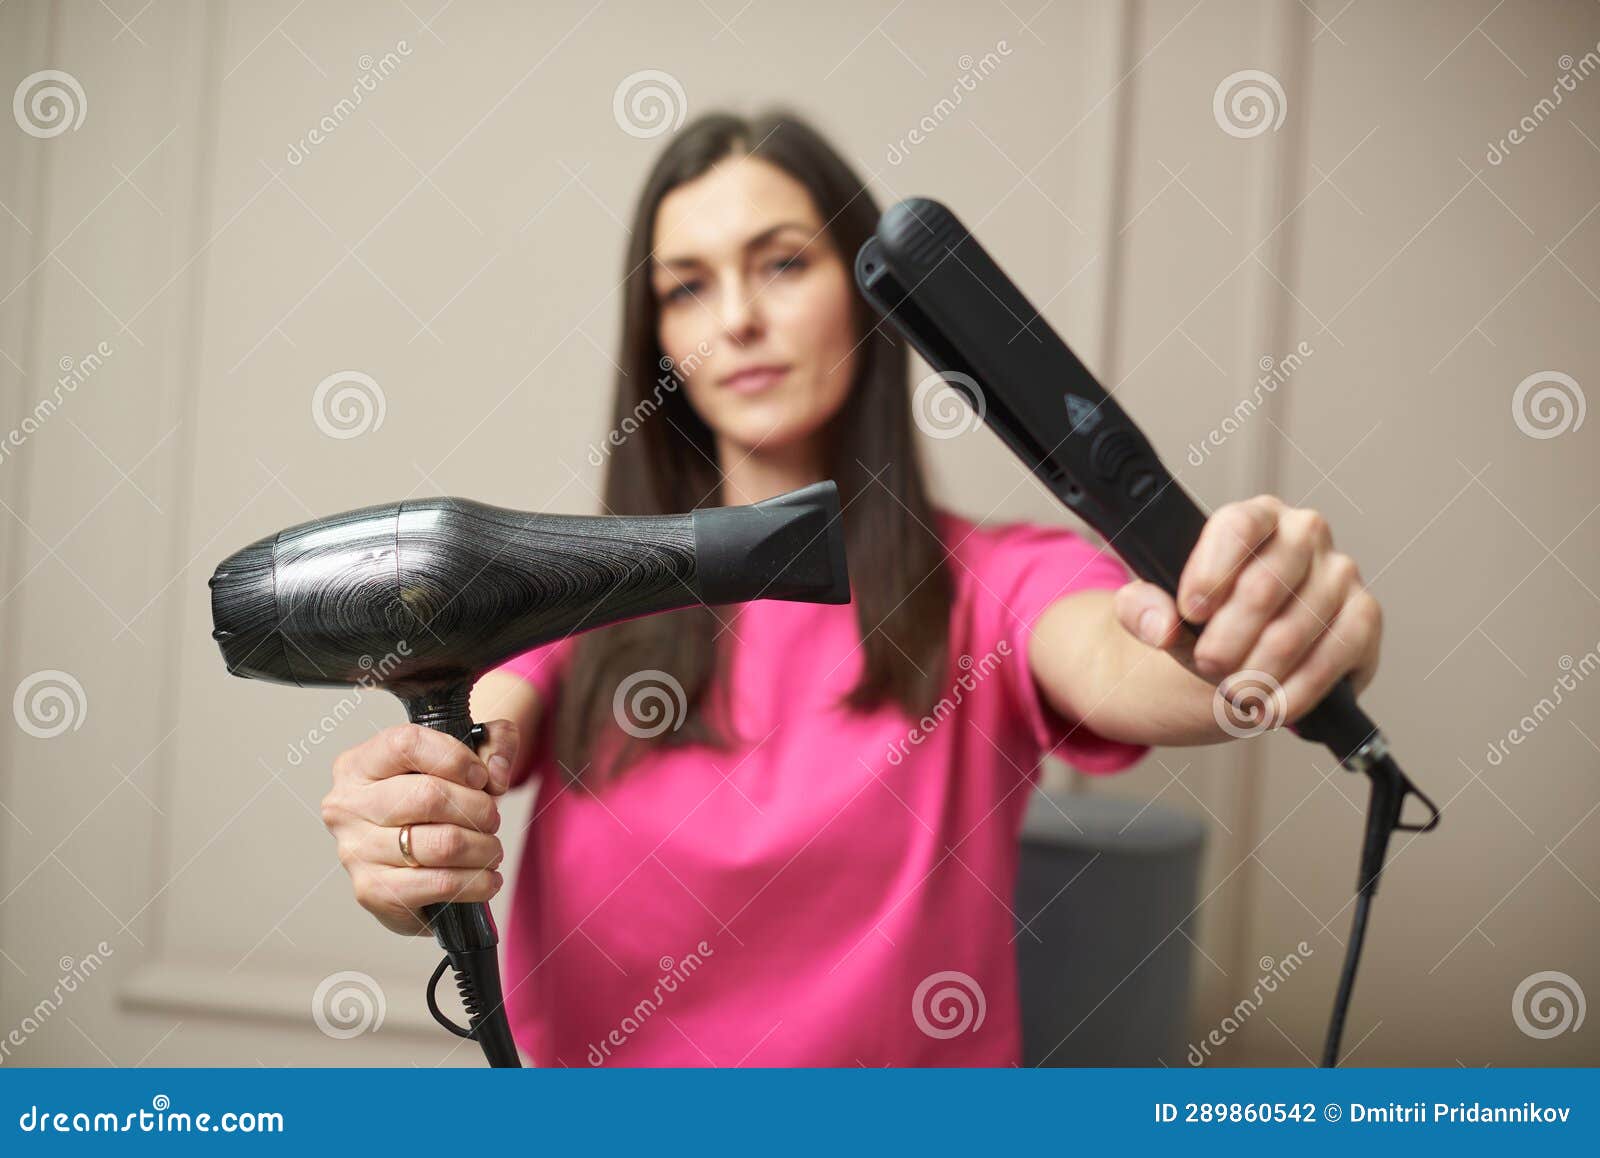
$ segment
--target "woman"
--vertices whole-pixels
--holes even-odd
[[[1278,724],[1295,721],[1346,673],[1359,691],[1372,679],[1382,631],[1378,606],[1318,515],[1264,495],[1213,513],[1173,600],[1068,530],[1023,523],[985,529],[930,504],[916,457],[903,346],[879,328],[852,286],[851,260],[879,213],[860,181],[821,137],[792,117],[700,118],[674,138],[647,180],[633,224],[613,434],[601,445],[608,513],[656,514],[760,500],[827,477],[839,482],[853,593],[849,606],[763,601],[641,618],[548,644],[484,676],[473,692],[474,719],[492,721],[480,753],[428,730],[398,725],[339,755],[324,812],[361,904],[396,933],[425,934],[418,910],[434,901],[486,901],[501,889],[498,796],[529,781],[539,787],[502,950],[508,1010],[519,1045],[536,1065],[1005,1065],[1021,1059],[1012,907],[1019,823],[1046,751],[1089,773],[1117,772],[1155,745],[1202,745],[1230,738],[1214,710],[1215,684],[1248,669],[1282,685]],[[940,990],[962,989],[971,1013],[953,1024]],[[1180,634],[1179,610],[1206,628],[1198,645]],[[398,848],[403,825],[422,868],[408,867]]]

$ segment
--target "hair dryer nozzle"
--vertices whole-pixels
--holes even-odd
[[[220,648],[229,673],[252,678],[285,679],[288,669],[283,636],[279,633],[274,560],[277,535],[271,535],[241,548],[221,563],[209,581],[214,628],[212,634]]]
[[[749,506],[698,509],[693,514],[699,595],[706,604],[734,603],[760,598],[835,604],[849,603],[851,598],[837,485],[826,480]]]

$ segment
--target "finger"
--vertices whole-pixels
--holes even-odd
[[[385,867],[373,870],[373,887],[398,907],[419,914],[423,907],[431,904],[463,902],[467,903],[487,901],[497,894],[503,883],[502,873],[489,869]]]
[[[473,869],[498,868],[503,858],[503,847],[496,836],[456,824],[425,823],[411,825],[411,849],[413,857],[424,867],[440,867]],[[357,855],[367,863],[389,867],[409,867],[401,851],[399,841],[400,828],[366,825],[357,839]]]
[[[1369,686],[1375,676],[1380,654],[1382,634],[1382,608],[1376,599],[1363,587],[1361,594],[1354,598],[1364,601],[1370,600],[1370,609],[1364,612],[1372,628],[1370,637],[1362,656],[1348,674],[1355,692],[1359,694]]]
[[[1302,662],[1283,684],[1287,712],[1286,722],[1293,723],[1318,703],[1341,677],[1355,669],[1364,661],[1377,635],[1381,614],[1374,598],[1363,588],[1357,595],[1347,600],[1327,630],[1318,639]]]
[[[1277,529],[1279,512],[1283,509],[1282,501],[1268,494],[1250,500],[1229,504],[1219,509],[1208,519],[1180,577],[1177,604],[1189,622],[1204,622],[1213,611],[1225,602],[1239,569]]]
[[[360,864],[351,868],[350,874],[355,898],[362,907],[373,914],[384,926],[398,933],[413,936],[425,935],[431,932],[428,922],[420,912],[411,910],[394,891],[392,885],[386,878],[387,869]]]
[[[487,791],[495,795],[503,794],[508,788],[512,769],[515,763],[519,746],[519,732],[515,723],[507,719],[499,719],[486,722],[487,737],[477,750],[477,755],[487,768],[489,775]]]
[[[1314,559],[1311,547],[1277,534],[1240,570],[1227,601],[1218,607],[1203,630],[1195,648],[1196,663],[1207,677],[1216,681],[1238,668],[1269,622],[1274,619],[1311,572]]]
[[[486,833],[497,832],[500,819],[496,799],[487,792],[468,788],[427,774],[392,778],[369,785],[365,791],[355,795],[353,810],[364,819],[381,827],[397,828],[405,824],[438,823],[460,825]]]
[[[375,781],[411,772],[419,772],[479,790],[489,784],[489,769],[466,744],[442,732],[416,724],[403,724],[384,729],[361,747],[371,749],[360,765],[367,778]]]
[[[1302,661],[1316,642],[1329,628],[1349,595],[1349,584],[1337,566],[1316,567],[1295,592],[1279,615],[1264,627],[1250,651],[1236,669],[1266,673],[1281,683]]]

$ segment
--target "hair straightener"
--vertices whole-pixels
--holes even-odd
[[[931,199],[911,198],[890,207],[856,257],[855,277],[863,293],[884,317],[975,410],[1048,489],[1106,540],[1135,574],[1176,596],[1179,577],[1208,517],[1164,467],[1148,439],[948,208]],[[1392,831],[1425,832],[1436,828],[1441,810],[1399,769],[1378,726],[1362,710],[1346,677],[1290,728],[1298,737],[1325,745],[1348,771],[1366,774],[1371,784],[1352,927],[1321,1064],[1335,1066],[1368,918]],[[1421,825],[1401,822],[1406,796],[1415,795],[1431,812]],[[1202,629],[1185,621],[1185,627],[1197,637]]]

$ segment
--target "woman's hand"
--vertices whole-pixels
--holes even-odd
[[[1210,516],[1180,578],[1177,603],[1154,584],[1135,580],[1118,591],[1114,605],[1122,627],[1148,644],[1167,651],[1197,675],[1220,687],[1225,696],[1253,685],[1256,702],[1268,702],[1259,693],[1264,682],[1277,706],[1270,727],[1296,722],[1346,673],[1358,694],[1373,679],[1380,647],[1383,620],[1377,599],[1363,586],[1355,561],[1334,550],[1327,520],[1315,510],[1289,507],[1274,496],[1265,495],[1221,507]],[[1179,624],[1179,608],[1185,620],[1204,627],[1197,643]]]
[[[507,719],[488,723],[488,735],[478,753],[448,735],[414,724],[393,726],[340,753],[333,763],[333,786],[321,804],[324,823],[337,842],[339,858],[350,875],[357,901],[390,930],[405,935],[425,935],[429,930],[420,910],[431,903],[487,901],[498,892],[504,880],[497,870],[504,852],[495,834],[501,822],[495,798],[506,791],[518,743],[517,727]],[[411,852],[422,868],[407,865],[399,845],[400,827],[411,824]]]

